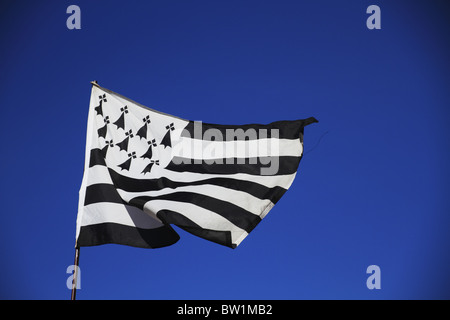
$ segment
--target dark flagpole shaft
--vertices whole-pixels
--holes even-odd
[[[79,271],[79,263],[80,249],[81,248],[77,247],[75,249],[75,254],[74,267],[75,265],[72,283],[71,298],[71,300],[75,300],[76,299],[76,295],[77,283]],[[99,87],[99,86],[96,80],[92,81],[91,80],[91,84],[96,86]]]
[[[75,265],[72,283],[71,298],[71,300],[75,300],[76,298],[76,293],[79,267],[79,263],[80,249],[81,248],[77,247],[75,249],[75,254],[74,267]],[[99,87],[99,86],[96,80],[92,81],[91,80],[91,84],[96,86]]]
[[[77,247],[75,249],[75,258],[74,265],[75,265],[72,283],[71,300],[75,300],[76,296],[76,291],[78,275],[79,263],[80,249],[81,248]]]
[[[80,249],[81,248],[77,247],[75,249],[75,254],[74,267],[75,265],[72,283],[71,298],[71,300],[75,300],[76,299],[76,295],[77,283],[79,271],[79,263]],[[99,86],[96,80],[92,81],[91,80],[91,84],[95,86],[99,87]]]

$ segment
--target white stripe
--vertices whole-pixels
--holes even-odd
[[[161,172],[162,176],[167,178],[173,181],[185,182],[189,182],[203,180],[213,178],[227,178],[248,181],[257,183],[270,188],[277,186],[282,187],[286,189],[286,185],[290,184],[290,181],[295,177],[296,173],[285,175],[266,176],[252,175],[243,173],[229,174],[214,174],[202,173],[180,172],[176,172],[168,170],[162,169]]]
[[[122,171],[110,168],[117,173],[131,178],[140,180],[151,179],[157,179],[161,177],[167,178],[175,182],[192,182],[204,180],[212,178],[227,178],[248,181],[257,183],[270,188],[277,186],[287,189],[290,185],[295,177],[296,173],[286,175],[264,176],[252,175],[243,173],[231,174],[209,174],[185,172],[176,172],[164,169],[157,166],[154,166],[152,170],[152,175],[148,174],[144,175],[136,172]],[[87,186],[98,183],[112,183],[107,167],[101,165],[97,165],[87,169],[90,171],[87,181]]]
[[[79,226],[84,226],[103,223],[115,223],[123,225],[145,229],[154,229],[163,226],[160,220],[154,218],[137,208],[122,204],[104,202],[100,203],[89,204],[83,208],[84,213]]]
[[[181,214],[204,229],[219,231],[230,231],[231,235],[232,243],[236,244],[244,239],[247,234],[246,231],[238,227],[225,218],[211,211],[189,203],[175,202],[163,200],[153,200],[145,203],[144,210],[147,212],[151,212],[156,213],[161,210],[170,210]]]
[[[113,184],[112,180],[107,167],[101,165],[97,165],[90,168],[89,169],[89,175],[87,179],[87,186],[91,186],[89,185],[104,183],[109,184]]]
[[[149,196],[151,197],[169,194],[176,192],[190,192],[208,196],[221,200],[229,202],[249,212],[259,216],[271,202],[269,199],[262,200],[251,195],[245,192],[214,185],[206,184],[205,185],[178,187],[173,189],[169,188],[165,188],[161,190],[140,192],[127,192],[117,188],[117,190],[123,200],[129,202],[132,198],[142,196]]]
[[[232,174],[205,174],[185,172],[176,172],[163,169],[159,170],[155,167],[155,171],[158,171],[158,175],[153,175],[133,174],[127,171],[122,171],[122,172],[112,169],[117,173],[132,178],[141,180],[150,179],[157,179],[161,177],[167,178],[175,182],[192,182],[204,180],[212,178],[228,178],[254,182],[270,188],[277,186],[287,189],[296,175],[296,173],[286,175],[264,176],[251,175],[242,173]],[[86,186],[99,183],[112,183],[107,166],[97,165],[88,169],[89,173]]]
[[[285,139],[271,138],[243,141],[210,141],[193,139],[184,137],[180,137],[178,141],[173,141],[172,157],[176,156],[186,158],[208,160],[206,159],[229,158],[241,158],[256,157],[279,156],[293,156],[300,157],[303,151],[303,147],[299,139]]]

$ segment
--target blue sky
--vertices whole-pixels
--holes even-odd
[[[449,185],[450,47],[448,5],[443,1],[99,1],[18,1],[2,1],[0,8],[0,74],[2,155],[0,247],[0,299],[68,299],[71,293],[66,287],[67,267],[73,263],[78,192],[83,174],[85,138],[91,81],[96,79],[101,85],[155,109],[187,119],[224,124],[266,123],[315,116],[320,122],[305,128],[305,152],[296,181],[276,206],[235,251],[201,239],[176,228],[182,239],[171,247],[153,250],[107,245],[80,249],[81,287],[76,298],[85,299],[450,299],[450,214]],[[366,29],[366,8],[373,3],[381,7],[381,30]],[[73,3],[81,8],[81,30],[66,29],[66,8]],[[381,290],[366,289],[366,268],[374,264],[381,268]]]

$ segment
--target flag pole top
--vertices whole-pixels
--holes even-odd
[[[95,86],[100,87],[96,80],[94,80],[90,82],[91,84]]]

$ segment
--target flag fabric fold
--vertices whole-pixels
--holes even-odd
[[[156,248],[172,245],[180,239],[171,224],[200,237],[233,248],[239,245],[242,241],[267,214],[287,190],[294,180],[303,152],[303,132],[306,125],[317,122],[314,118],[291,121],[279,121],[264,125],[259,124],[241,125],[218,125],[186,120],[148,108],[107,89],[93,85],[91,94],[87,133],[85,169],[80,191],[76,235],[76,246],[90,246],[113,243],[146,248]]]

